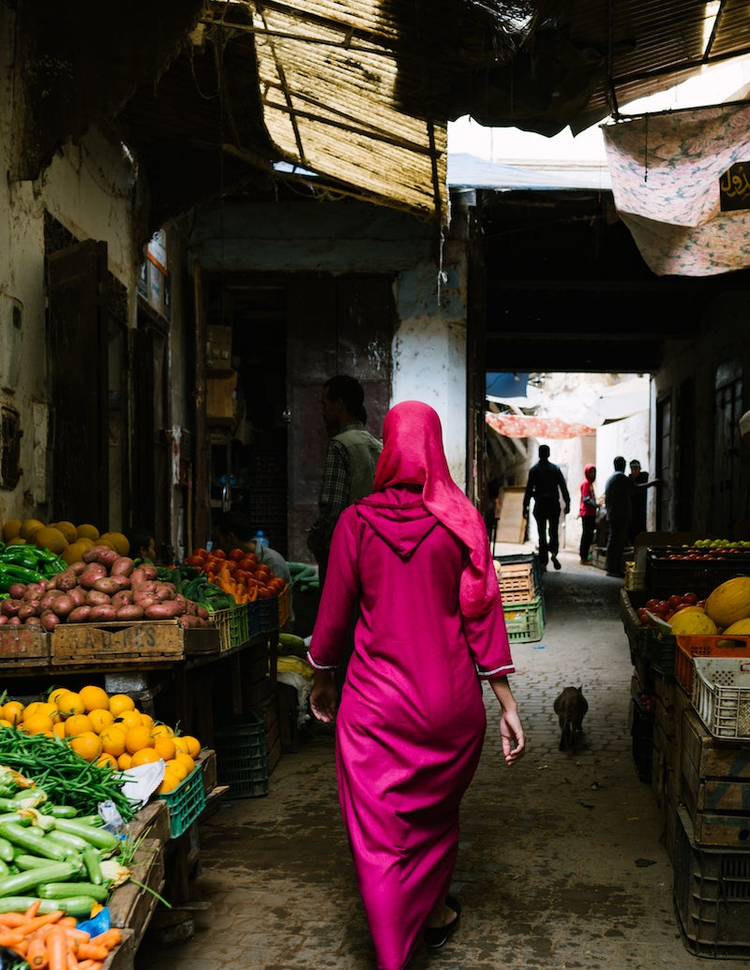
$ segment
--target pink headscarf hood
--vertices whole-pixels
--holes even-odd
[[[403,484],[423,485],[422,498],[425,506],[436,518],[468,547],[469,559],[461,577],[459,596],[462,612],[467,616],[482,616],[500,602],[499,585],[490,554],[487,532],[481,515],[451,478],[443,446],[441,422],[436,410],[420,401],[405,401],[391,408],[385,418],[383,428],[383,449],[376,468],[374,486],[376,491]]]

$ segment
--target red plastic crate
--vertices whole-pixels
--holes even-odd
[[[677,647],[674,657],[674,675],[678,683],[692,696],[694,666],[693,657],[716,658],[750,658],[750,635],[721,635],[691,636],[681,635],[675,637]]]

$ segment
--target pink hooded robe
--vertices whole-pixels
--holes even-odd
[[[380,970],[402,970],[407,964],[435,907],[448,893],[458,850],[460,801],[477,768],[487,723],[480,680],[512,673],[513,668],[497,581],[482,516],[450,478],[443,450],[439,418],[434,410],[419,402],[405,402],[390,410],[384,424],[384,449],[377,467],[374,493],[344,510],[334,531],[327,577],[308,655],[313,666],[320,669],[335,667],[341,658],[352,616],[359,607],[354,646],[337,715],[337,771],[340,805]]]

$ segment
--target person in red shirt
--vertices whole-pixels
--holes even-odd
[[[598,507],[594,487],[594,482],[596,478],[596,466],[592,464],[587,464],[584,471],[585,477],[580,487],[581,498],[579,507],[582,529],[579,550],[581,565],[589,565],[589,553],[594,537]]]

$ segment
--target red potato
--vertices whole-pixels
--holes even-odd
[[[85,604],[91,606],[111,605],[111,600],[108,594],[96,589],[90,589],[86,594]]]
[[[75,606],[81,606],[85,604],[86,598],[86,592],[81,586],[76,586],[69,591],[68,594],[74,602]]]
[[[70,595],[62,593],[54,599],[52,604],[51,609],[59,618],[67,618],[77,605],[75,599]]]
[[[0,625],[4,625],[8,623],[9,619],[9,617],[8,616],[4,614],[0,614]]]
[[[97,579],[93,584],[93,588],[98,591],[103,592],[110,596],[117,592],[130,586],[130,580],[126,577],[120,577],[104,576]]]
[[[156,581],[139,580],[131,578],[131,589],[137,593],[145,593],[152,594],[156,592],[160,584]]]
[[[111,605],[117,610],[124,606],[133,605],[134,600],[133,599],[134,593],[130,590],[120,590],[111,596]]]
[[[176,591],[175,587],[171,584],[163,584],[156,589],[155,594],[158,601],[163,602],[174,600]]]
[[[60,597],[66,595],[62,591],[55,589],[51,589],[46,592],[40,601],[40,606],[42,610],[47,610],[51,608],[54,601]]]
[[[41,620],[38,616],[32,615],[23,620],[23,624],[25,627],[29,627],[33,629],[43,629]]]
[[[96,606],[92,606],[89,615],[89,621],[94,622],[94,621],[105,622],[114,621],[116,618],[116,610],[110,605],[98,605]]]
[[[85,569],[87,564],[81,560],[70,565],[69,568],[74,574],[74,575],[79,576]]]
[[[145,616],[149,619],[171,619],[180,616],[184,613],[183,607],[175,600],[167,601],[154,603],[145,608]]]
[[[18,613],[21,606],[21,599],[10,598],[0,602],[0,612],[9,617],[16,616]]]
[[[136,566],[131,575],[131,581],[134,583],[142,581],[154,581],[158,579],[158,571],[154,565],[146,563],[141,563],[140,565]]]
[[[139,605],[145,609],[152,605],[158,604],[158,600],[155,594],[151,593],[147,593],[135,592],[133,598],[133,602],[138,605]]]
[[[59,616],[51,610],[44,610],[41,614],[40,619],[42,628],[47,632],[51,632],[62,621],[60,616]]]
[[[102,564],[97,562],[93,562],[88,564],[85,569],[78,578],[80,585],[88,589],[92,588],[97,580],[107,576],[107,568]]]
[[[8,590],[10,597],[14,599],[21,599],[25,595],[26,591],[26,584],[18,583],[13,583],[9,586]]]
[[[17,615],[13,615],[8,618],[8,625],[16,626],[21,625],[21,621]]]
[[[118,576],[123,577],[130,577],[135,568],[135,564],[132,558],[125,556],[119,556],[112,564],[110,568],[110,576],[114,577]]]
[[[208,621],[209,615],[208,610],[204,606],[200,604],[194,604],[196,611],[197,616],[204,620]]]
[[[68,616],[66,621],[73,623],[88,622],[90,614],[93,607],[86,605],[82,605],[74,608]]]
[[[27,585],[23,597],[27,600],[34,598],[39,599],[46,591],[46,582],[41,582],[39,583],[32,583]]]
[[[20,620],[24,622],[31,617],[36,616],[40,608],[38,600],[27,602],[22,602],[18,610],[17,614]]]
[[[139,620],[143,618],[145,614],[142,607],[133,603],[123,605],[115,609],[115,615],[117,620],[130,621]]]
[[[114,562],[119,558],[119,554],[115,550],[103,545],[94,545],[85,550],[82,555],[82,561],[88,564],[97,563],[105,566],[108,572]]]
[[[71,567],[53,577],[51,581],[54,585],[54,588],[65,592],[78,585],[78,576]]]

